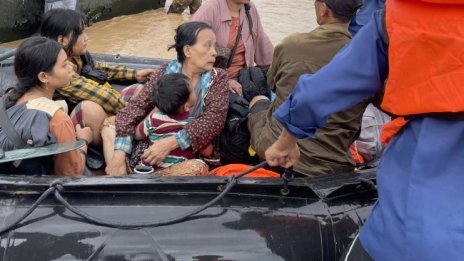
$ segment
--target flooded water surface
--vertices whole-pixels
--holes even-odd
[[[172,59],[176,57],[174,49],[168,53],[167,49],[173,42],[174,30],[177,26],[190,20],[191,16],[187,13],[181,15],[175,14],[171,14],[167,15],[165,9],[161,8],[160,9],[147,11],[139,14],[116,17],[110,20],[95,23],[85,30],[90,39],[88,47],[89,51],[93,53],[102,53]],[[297,32],[306,32],[314,29],[317,25],[314,10],[314,0],[293,0],[289,1],[273,0],[252,0],[258,8],[265,31],[270,37],[272,42],[276,45],[287,35]],[[3,44],[6,46],[17,46],[19,41]]]

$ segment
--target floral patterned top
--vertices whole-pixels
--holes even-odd
[[[186,125],[185,128],[176,135],[176,139],[181,149],[185,149],[191,147],[195,153],[209,144],[213,144],[215,153],[218,161],[219,150],[218,143],[219,135],[223,129],[227,114],[228,106],[228,77],[226,72],[221,69],[214,68],[211,72],[211,81],[204,99],[204,109],[201,115]],[[129,101],[128,105],[121,110],[116,116],[116,133],[115,150],[121,150],[129,154],[132,152],[132,142],[137,126],[155,106],[152,103],[152,86],[160,77],[164,75],[168,64],[163,64],[150,78],[144,85],[139,94]]]

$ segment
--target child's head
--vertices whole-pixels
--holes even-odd
[[[162,112],[168,115],[174,115],[182,113],[188,111],[196,102],[196,98],[194,93],[190,86],[188,77],[180,73],[164,74],[153,86],[152,97],[153,104]]]

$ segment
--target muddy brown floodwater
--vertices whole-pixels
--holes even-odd
[[[167,51],[168,46],[173,43],[174,29],[179,25],[190,20],[191,16],[186,11],[183,15],[173,14],[167,15],[164,9],[160,9],[147,11],[139,14],[116,17],[110,20],[95,23],[85,30],[91,40],[88,46],[89,52],[96,53],[116,54],[147,57],[173,59],[176,57],[175,50]],[[314,10],[314,0],[292,0],[288,1],[276,0],[253,0],[259,11],[265,31],[269,36],[274,45],[278,44],[284,37],[292,33],[299,32],[306,32],[314,29],[317,25]],[[16,47],[20,41],[13,42],[2,44],[4,46]]]

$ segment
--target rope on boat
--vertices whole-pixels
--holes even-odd
[[[0,234],[4,234],[3,233],[15,228],[16,228],[17,225],[30,215],[38,206],[41,202],[56,190],[57,189],[53,186],[52,188],[53,183],[47,190],[43,193],[42,194],[26,212],[16,221],[11,224],[0,230]]]
[[[185,221],[197,214],[212,206],[226,195],[237,183],[238,179],[256,170],[261,167],[263,167],[268,163],[263,162],[237,175],[232,175],[228,177],[225,187],[220,194],[210,201],[203,205],[191,211],[190,211],[179,217],[156,222],[131,224],[107,221],[94,217],[83,211],[71,205],[68,201],[64,199],[61,193],[64,189],[63,184],[58,180],[49,185],[50,186],[18,220],[0,230],[0,235],[17,227],[26,218],[51,194],[53,194],[57,200],[65,206],[65,208],[72,212],[86,221],[92,224],[108,227],[122,229],[138,229],[148,227],[157,227],[175,224]]]

